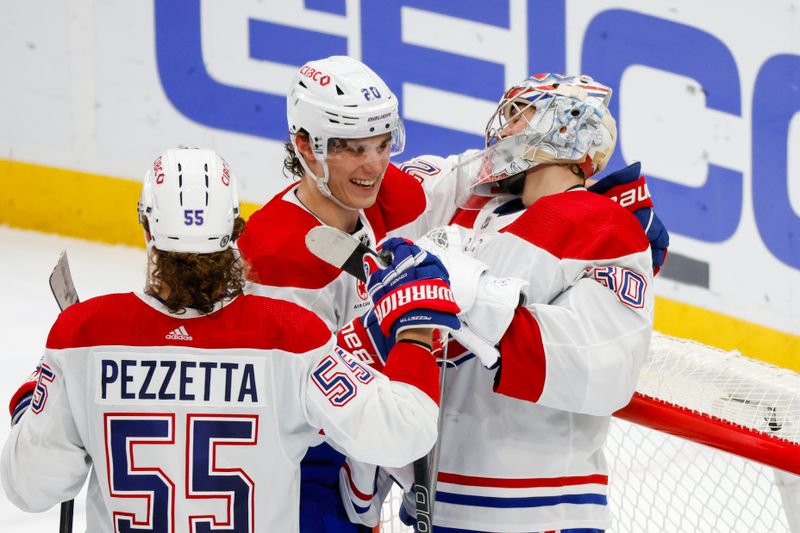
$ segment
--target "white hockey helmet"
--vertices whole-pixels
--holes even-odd
[[[189,253],[214,253],[230,248],[235,219],[239,216],[239,200],[235,179],[225,161],[211,149],[180,148],[168,150],[159,156],[146,173],[138,207],[139,223],[148,222],[146,237],[148,248],[154,247],[162,251]]]
[[[287,117],[291,141],[306,174],[316,181],[318,187],[325,197],[333,198],[327,186],[329,176],[327,163],[329,140],[366,138],[391,133],[390,156],[398,155],[403,151],[405,140],[404,126],[400,117],[397,97],[377,74],[361,62],[348,56],[332,56],[327,58],[308,62],[299,70],[293,79],[287,95]],[[324,176],[316,176],[309,168],[307,163],[297,149],[296,134],[302,130],[307,131],[312,149],[323,168]]]
[[[543,163],[574,164],[582,170],[585,179],[604,169],[613,152],[617,136],[616,124],[607,107],[613,92],[611,88],[596,82],[587,75],[567,76],[547,73],[532,76],[506,90],[486,128],[487,156],[483,162],[481,172],[471,187],[474,192],[485,195],[487,187],[493,183],[518,174]],[[511,127],[514,120],[526,120],[523,129]],[[531,108],[536,109],[532,116],[525,111]],[[511,129],[519,133],[508,134]]]

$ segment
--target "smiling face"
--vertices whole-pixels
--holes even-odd
[[[331,139],[328,148],[327,162],[329,173],[328,186],[331,192],[339,201],[352,208],[363,209],[370,207],[375,203],[380,186],[390,159],[391,134],[385,134],[371,137],[356,139]]]

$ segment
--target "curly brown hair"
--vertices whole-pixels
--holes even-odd
[[[284,146],[286,153],[283,164],[284,169],[284,173],[287,177],[301,179],[304,175],[304,170],[294,147],[290,139],[284,143]],[[308,138],[308,133],[302,129],[295,135],[299,135]]]
[[[195,309],[205,315],[212,312],[216,303],[224,298],[237,296],[242,293],[244,285],[244,265],[237,250],[230,249],[208,254],[169,252],[152,248],[149,255],[149,269],[145,292],[153,296],[157,296],[172,313],[183,314],[187,308]],[[234,242],[244,232],[245,220],[238,216],[234,223],[232,238]]]

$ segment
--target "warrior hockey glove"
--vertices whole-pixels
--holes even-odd
[[[425,251],[406,240],[392,237],[383,244],[382,251],[391,253],[393,258],[389,266],[382,270],[369,256],[365,260],[365,272],[368,279],[367,288],[373,303],[376,317],[383,333],[391,338],[395,338],[398,332],[408,328],[440,328],[455,330],[461,326],[457,316],[459,309],[449,285],[448,272],[436,256]]]
[[[618,203],[634,214],[644,230],[650,243],[652,256],[654,275],[659,272],[666,259],[669,243],[669,236],[668,231],[654,211],[652,201],[644,177],[640,175],[640,163],[636,162],[621,170],[612,173],[588,188],[589,191],[597,193],[607,197]]]

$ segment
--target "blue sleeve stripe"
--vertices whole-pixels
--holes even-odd
[[[32,398],[32,392],[23,396],[18,402],[14,408],[12,415],[12,426],[16,424],[24,413],[28,408],[31,402]]]
[[[572,494],[552,496],[507,498],[456,494],[437,491],[435,501],[439,502],[477,507],[506,508],[523,508],[553,506],[563,504],[584,504],[607,505],[607,495],[591,493],[581,494]]]
[[[358,506],[352,498],[350,500],[351,504],[358,514],[364,514],[370,510],[371,506],[370,505],[364,506]]]

